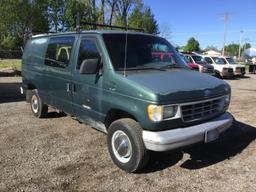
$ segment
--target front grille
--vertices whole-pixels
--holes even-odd
[[[244,73],[245,72],[245,68],[243,67],[239,68],[241,67],[237,67],[236,70],[238,72]]]
[[[233,68],[228,68],[228,73],[233,73]]]
[[[214,69],[212,68],[208,68],[207,71],[207,73],[214,73]]]
[[[224,98],[222,97],[220,98],[216,98],[209,100],[202,101],[181,105],[181,109],[182,117],[184,122],[189,122],[193,121],[206,119],[216,115],[222,112],[224,108]]]

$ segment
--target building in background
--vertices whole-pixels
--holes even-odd
[[[207,55],[216,56],[221,56],[221,53],[217,51],[213,50],[210,50],[203,53],[203,54]]]

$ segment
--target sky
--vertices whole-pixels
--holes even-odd
[[[150,6],[154,15],[156,20],[158,21],[160,32],[169,28],[171,33],[169,39],[174,44],[181,46],[185,45],[187,41],[190,37],[195,37],[199,42],[202,49],[208,46],[214,46],[220,49],[223,47],[224,31],[224,23],[223,14],[228,13],[226,44],[233,43],[240,43],[240,35],[243,43],[241,44],[249,42],[254,47],[256,47],[256,0],[144,0],[145,5]]]

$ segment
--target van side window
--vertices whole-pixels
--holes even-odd
[[[80,45],[78,58],[77,65],[76,69],[80,69],[80,67],[82,63],[85,59],[96,59],[100,58],[100,54],[95,41],[90,39],[83,39],[85,40],[81,40],[81,44]]]
[[[208,64],[212,64],[213,63],[211,59],[209,57],[205,57],[205,60]]]
[[[66,36],[62,37],[54,37],[50,39],[47,50],[46,55],[45,61],[45,65],[51,66],[54,67],[65,68],[68,66],[71,54],[72,49],[75,39],[75,37],[73,36]]]

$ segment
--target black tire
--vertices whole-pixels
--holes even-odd
[[[223,79],[223,78],[219,71],[214,71],[215,75],[215,77],[220,78],[218,79]]]
[[[112,159],[117,166],[123,170],[130,173],[135,172],[136,172],[144,167],[147,163],[149,158],[149,154],[147,150],[144,145],[144,143],[142,137],[142,129],[138,123],[135,120],[127,118],[123,118],[125,119],[120,119],[113,122],[110,126],[108,130],[107,141],[108,145],[108,149]],[[119,153],[115,150],[114,141],[118,141],[118,139],[115,140],[117,134],[120,134],[120,133],[124,133],[128,138],[130,142],[131,150],[132,148],[129,158],[124,159],[128,162],[121,162],[123,161],[118,159],[120,159]],[[121,134],[118,138],[125,136]],[[121,143],[119,146],[118,144],[118,149],[120,149]]]
[[[37,89],[33,90],[31,92],[30,102],[31,110],[34,116],[38,118],[43,118],[47,116],[48,110],[48,106],[42,102],[42,101],[38,94]]]

